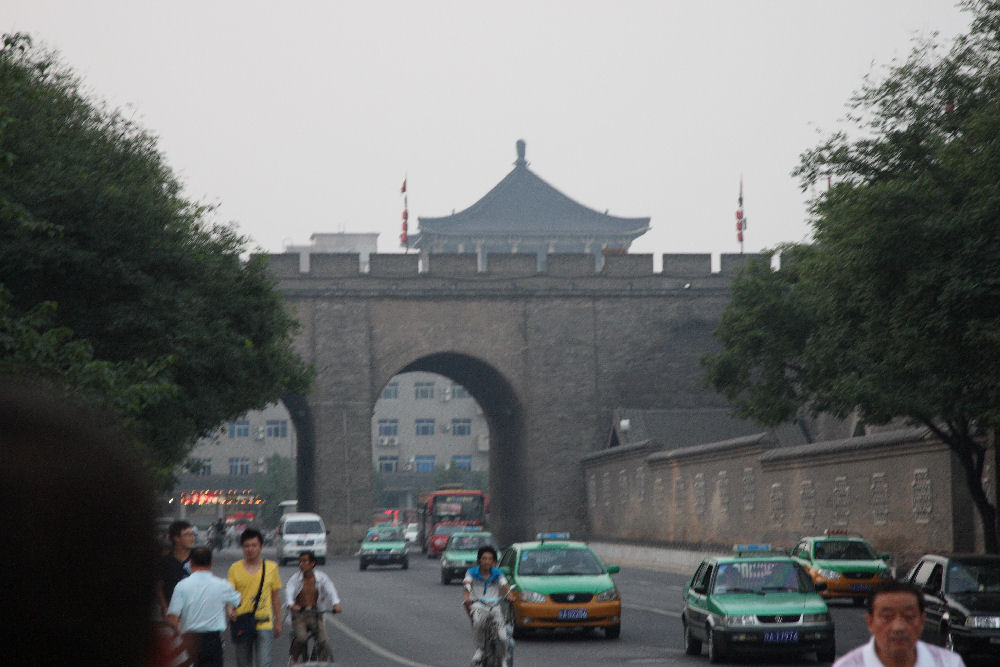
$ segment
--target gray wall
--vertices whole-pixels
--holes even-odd
[[[300,508],[320,512],[331,528],[331,539],[343,552],[353,549],[368,522],[372,508],[370,420],[375,401],[385,383],[399,372],[421,370],[438,373],[465,385],[483,408],[490,426],[490,459],[493,527],[503,543],[528,537],[541,530],[563,529],[584,535],[588,524],[581,457],[597,450],[606,439],[613,409],[621,404],[638,408],[721,405],[723,399],[701,387],[699,357],[712,347],[710,333],[729,300],[730,273],[748,257],[722,257],[722,273],[713,274],[703,256],[670,256],[668,273],[653,273],[652,255],[609,255],[599,273],[588,256],[551,255],[544,273],[527,263],[491,258],[486,264],[496,270],[479,272],[467,256],[434,255],[422,269],[415,255],[371,255],[369,273],[361,273],[355,260],[325,261],[313,254],[312,272],[299,272],[298,255],[272,255],[269,262],[289,305],[303,327],[295,346],[317,369],[316,388],[291,410],[300,432],[299,481]]]

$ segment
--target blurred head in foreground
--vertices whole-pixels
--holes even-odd
[[[17,664],[142,665],[151,663],[152,611],[155,575],[154,496],[145,470],[131,457],[129,443],[104,414],[79,404],[56,390],[19,378],[0,375],[0,519],[7,573],[3,594],[11,611],[5,630],[5,654]]]

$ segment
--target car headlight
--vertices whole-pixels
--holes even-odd
[[[547,597],[545,595],[532,591],[519,589],[517,592],[519,599],[525,602],[534,603],[543,603],[547,601]]]
[[[972,628],[984,628],[993,629],[1000,628],[1000,616],[970,616],[966,618],[965,625]]]
[[[620,599],[617,589],[613,587],[598,593],[595,599],[598,602],[605,602],[612,601]]]
[[[756,615],[733,615],[724,617],[724,623],[728,626],[742,626],[757,625],[757,619]]]
[[[393,555],[399,555],[405,553],[405,549],[401,548],[395,548],[389,552]]]
[[[819,569],[817,572],[819,576],[828,579],[838,579],[841,577],[841,573],[833,570],[825,569]]]
[[[822,623],[831,621],[829,612],[825,613],[805,614],[803,616],[803,623]]]

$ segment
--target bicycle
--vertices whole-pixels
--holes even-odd
[[[303,654],[297,658],[294,653],[290,653],[288,665],[317,664],[328,664],[333,662],[333,654],[329,647],[329,638],[325,641],[320,640],[316,630],[323,625],[323,613],[337,613],[332,610],[302,609],[295,613],[314,617],[314,623],[306,622],[307,634]],[[294,635],[294,620],[293,623],[293,636],[290,651],[293,651],[296,645]]]
[[[499,625],[494,615],[490,613],[487,617],[487,621],[482,658],[477,662],[472,663],[472,667],[512,667],[514,649],[513,628],[510,613],[503,613],[506,629],[506,646],[501,638]],[[499,597],[491,597],[475,600],[490,609],[490,612],[499,605],[509,604],[505,598]],[[506,652],[507,658],[505,662],[503,657]],[[512,591],[515,586],[511,586]]]

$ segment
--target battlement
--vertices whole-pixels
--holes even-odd
[[[597,268],[594,255],[588,254],[551,254],[547,256],[545,270],[539,271],[537,257],[533,254],[492,253],[487,255],[485,268],[481,269],[475,253],[408,254],[374,253],[369,256],[368,271],[363,273],[359,253],[310,253],[308,271],[300,271],[300,258],[298,253],[267,254],[271,273],[278,279],[350,279],[451,278],[487,279],[492,278],[656,278],[692,279],[716,277],[732,277],[750,259],[761,257],[761,254],[721,254],[719,272],[712,272],[712,256],[708,253],[662,254],[662,271],[654,271],[653,254],[609,254],[603,257],[603,267]]]

